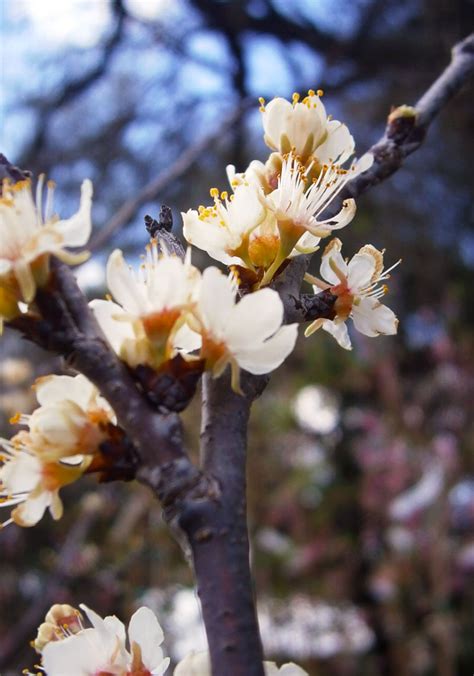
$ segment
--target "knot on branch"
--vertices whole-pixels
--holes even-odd
[[[306,321],[312,321],[319,318],[330,319],[334,319],[336,312],[334,305],[338,297],[329,290],[324,290],[317,294],[302,294],[299,299],[295,298],[295,306],[301,310]]]
[[[98,473],[99,480],[101,483],[119,480],[128,481],[135,479],[136,472],[139,462],[139,458],[135,447],[122,428],[112,424],[108,423],[106,427],[107,438],[99,445],[99,452],[94,457],[86,472],[89,473]]]
[[[221,492],[216,480],[206,475],[190,462],[188,458],[184,456],[153,467],[144,465],[137,470],[137,479],[151,488],[157,495],[165,511],[165,517],[167,521],[173,520],[177,513],[181,513],[183,504],[199,501],[216,501],[220,496]]]
[[[463,40],[455,45],[452,50],[452,54],[453,58],[457,58],[465,56],[473,60],[474,56],[474,33],[472,33]]]

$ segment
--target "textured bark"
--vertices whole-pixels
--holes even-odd
[[[207,373],[203,379],[203,414],[201,432],[201,464],[206,473],[215,477],[221,488],[221,499],[218,507],[208,521],[212,525],[191,536],[199,592],[211,650],[213,673],[220,674],[229,673],[229,655],[232,660],[232,673],[241,676],[263,676],[262,662],[263,658],[255,609],[249,559],[249,545],[247,527],[246,488],[247,427],[252,402],[265,387],[268,378],[248,376],[242,378],[244,397],[231,391],[228,373],[215,381]],[[197,542],[196,537],[200,532],[205,541]]]

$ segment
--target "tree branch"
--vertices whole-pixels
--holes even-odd
[[[212,516],[212,526],[205,531],[207,545],[200,548],[194,548],[195,538],[191,540],[199,583],[198,587],[201,600],[211,654],[213,673],[218,674],[231,673],[236,676],[263,676],[263,657],[253,596],[253,590],[249,559],[249,546],[247,529],[246,476],[247,426],[252,402],[264,389],[268,381],[268,376],[257,377],[242,373],[241,384],[245,394],[241,396],[231,390],[228,370],[225,375],[215,381],[208,373],[203,378],[203,400],[201,432],[201,463],[206,472],[216,477],[222,490],[222,499],[218,509]],[[212,592],[219,589],[219,596]]]
[[[44,148],[51,119],[53,115],[60,107],[73,100],[92,85],[106,73],[112,58],[121,42],[126,14],[123,7],[122,0],[113,0],[111,8],[115,16],[115,26],[110,36],[103,46],[103,55],[101,61],[92,69],[78,78],[70,82],[54,97],[40,106],[40,119],[38,123],[36,132],[27,149],[23,154],[21,162],[28,166],[33,165]]]
[[[424,140],[429,126],[444,107],[474,75],[474,33],[453,47],[451,62],[414,106],[411,115],[404,115],[401,106],[399,115],[394,111],[388,118],[388,123],[383,137],[368,150],[375,158],[373,166],[354,180],[348,183],[340,198],[341,202],[350,197],[356,197],[387,178],[400,168],[405,158],[418,149]]]

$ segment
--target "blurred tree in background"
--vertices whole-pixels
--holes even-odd
[[[392,261],[404,257],[393,294],[401,321],[400,336],[372,342],[358,335],[353,353],[345,354],[328,338],[302,343],[254,410],[250,483],[251,523],[263,638],[268,656],[298,661],[312,674],[338,676],[472,674],[473,666],[472,578],[474,571],[474,482],[472,461],[474,381],[473,311],[469,292],[473,284],[472,171],[473,139],[472,92],[464,91],[440,117],[426,143],[393,178],[358,201],[359,214],[345,234],[347,252],[367,241],[386,245]],[[257,99],[322,87],[328,111],[349,124],[360,154],[381,135],[390,106],[414,102],[448,61],[450,47],[473,28],[474,6],[469,0],[296,0],[291,3],[275,0],[47,0],[23,0],[2,6],[3,98],[3,151],[18,165],[58,180],[58,212],[72,212],[78,185],[86,175],[95,182],[93,258],[77,271],[83,289],[103,290],[105,254],[116,245],[136,256],[145,243],[144,214],[156,216],[163,201],[172,207],[178,229],[180,211],[206,202],[210,184],[223,188],[224,165],[231,163],[242,171],[251,159],[264,156]],[[32,662],[27,642],[51,601],[87,602],[102,614],[112,611],[125,617],[139,600],[159,610],[175,660],[204,641],[190,575],[179,549],[159,527],[160,509],[142,486],[110,485],[85,496],[83,484],[65,491],[66,515],[59,524],[42,523],[28,532],[11,526],[2,533],[1,619],[6,675]],[[0,344],[2,434],[10,436],[8,417],[35,404],[28,388],[35,376],[62,368],[49,357],[7,334]],[[185,413],[190,443],[199,427],[197,407]]]

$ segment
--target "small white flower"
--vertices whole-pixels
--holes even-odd
[[[297,324],[282,326],[283,316],[283,305],[276,291],[269,289],[260,290],[245,296],[237,304],[235,286],[231,279],[214,267],[209,267],[203,273],[200,294],[191,328],[202,335],[201,357],[205,359],[206,369],[212,371],[214,377],[219,377],[229,363],[232,370],[232,385],[235,390],[239,392],[239,369],[242,368],[254,374],[262,374],[270,372],[280,365],[293,349],[297,335]]]
[[[337,165],[323,166],[318,177],[307,186],[308,170],[291,154],[284,159],[278,182],[278,187],[264,198],[267,207],[276,217],[280,240],[280,248],[271,266],[263,278],[262,285],[269,283],[285,259],[290,256],[313,252],[317,249],[320,238],[328,236],[333,230],[343,228],[353,219],[357,207],[353,199],[346,200],[337,214],[328,218],[323,218],[322,214],[330,207],[347,182],[366,170],[373,162],[372,155],[367,154],[346,170]]]
[[[152,240],[151,244],[147,247],[147,254],[137,273],[127,266],[120,250],[115,250],[109,258],[107,266],[107,282],[112,295],[117,302],[96,300],[91,302],[91,306],[108,340],[119,356],[132,366],[144,363],[157,366],[173,355],[177,344],[183,336],[182,332],[178,333],[184,323],[185,315],[194,303],[199,289],[200,273],[190,262],[190,249],[184,262],[177,256],[167,254],[159,256],[156,241]]]
[[[174,676],[211,676],[211,670],[209,653],[206,651],[201,652],[191,653],[178,663],[174,671]],[[278,668],[274,662],[265,661],[263,664],[265,671],[265,676],[308,676],[307,672],[302,669],[293,663],[288,663]]]
[[[54,520],[58,520],[62,516],[63,508],[59,495],[60,488],[78,479],[83,473],[89,464],[89,460],[84,460],[76,465],[68,465],[58,462],[40,459],[22,440],[21,434],[16,436],[11,441],[1,440],[2,451],[0,473],[0,507],[15,506],[8,520],[1,525],[5,526],[13,522],[24,527],[34,526],[43,516],[48,508]]]
[[[253,268],[253,264],[249,256],[248,248],[250,235],[259,226],[263,224],[268,215],[264,204],[259,194],[260,188],[252,184],[243,184],[236,186],[234,194],[229,197],[227,191],[220,194],[217,189],[211,189],[211,195],[214,199],[214,205],[209,207],[200,206],[198,211],[192,210],[182,214],[183,220],[183,235],[189,243],[208,252],[211,257],[228,265],[235,264]]]
[[[261,98],[261,109],[264,132],[264,140],[270,148],[279,151],[282,155],[293,151],[304,163],[310,156],[320,164],[333,163],[343,164],[354,152],[354,140],[345,124],[327,117],[324,105],[321,100],[322,92],[309,90],[308,95],[300,102],[300,94],[294,93],[292,102],[282,98],[275,98],[267,104]]]
[[[347,200],[339,213],[328,219],[318,220],[321,214],[328,208],[347,182],[358,173],[355,166],[349,170],[344,170],[336,165],[324,168],[317,179],[306,190],[305,171],[301,164],[292,156],[288,156],[283,162],[281,174],[278,180],[278,188],[268,195],[267,200],[270,209],[274,212],[278,222],[297,231],[296,242],[306,230],[317,237],[327,236],[332,230],[341,228],[348,224],[354,217],[356,208],[354,200]]]
[[[79,211],[69,219],[60,220],[54,215],[52,203],[53,199],[54,184],[49,181],[44,216],[42,205],[43,177],[39,178],[37,189],[36,206],[33,200],[30,180],[24,180],[13,185],[6,179],[3,184],[3,194],[0,200],[0,317],[9,319],[18,312],[18,301],[31,302],[35,295],[37,285],[45,281],[47,273],[47,254],[52,254],[70,264],[76,264],[84,261],[88,254],[73,254],[65,250],[65,247],[77,247],[85,245],[89,238],[91,230],[91,221],[92,183],[86,179],[82,185]]]
[[[386,285],[379,286],[381,282],[389,278],[391,270],[398,265],[400,261],[387,270],[383,270],[383,253],[371,245],[366,245],[347,263],[340,254],[342,245],[339,239],[335,238],[327,246],[322,257],[320,272],[326,282],[310,276],[306,278],[315,284],[314,288],[315,294],[322,289],[329,289],[337,298],[335,305],[336,316],[334,320],[324,319],[317,319],[304,331],[307,337],[321,327],[332,335],[344,349],[351,349],[351,342],[345,322],[349,317],[353,320],[356,329],[367,336],[392,335],[397,332],[398,321],[392,310],[380,303],[380,299],[387,291]]]
[[[153,676],[160,676],[167,670],[170,659],[164,657],[160,646],[164,639],[162,630],[153,612],[146,607],[142,607],[134,613],[130,621],[127,633],[122,622],[115,615],[102,618],[84,605],[80,605],[93,626],[58,640],[48,642],[42,649],[42,666],[47,676],[95,676],[99,673],[105,673],[117,676],[129,676],[148,673]]]
[[[82,621],[82,615],[78,610],[67,604],[54,604],[45,616],[45,621],[39,626],[37,635],[32,645],[39,654],[49,642],[54,641],[61,640],[84,629]]]
[[[278,152],[271,153],[265,164],[258,160],[252,160],[247,168],[245,172],[237,173],[234,165],[227,165],[226,170],[228,181],[234,192],[239,185],[252,185],[263,190],[265,195],[277,188],[279,173],[280,175],[283,158]]]
[[[31,415],[17,416],[19,422],[28,426],[28,443],[37,455],[54,460],[76,455],[94,453],[106,436],[101,426],[116,422],[115,416],[109,405],[100,395],[96,387],[80,373],[76,377],[55,375],[39,378],[34,385],[39,406]]]

